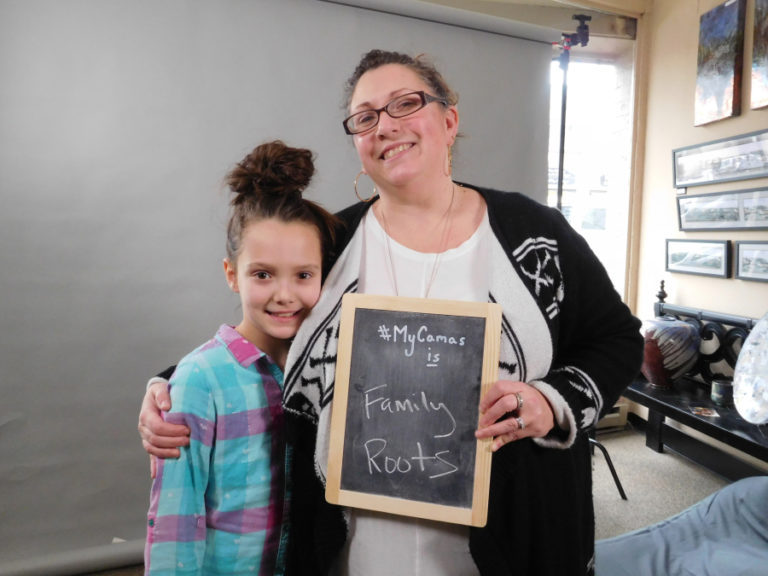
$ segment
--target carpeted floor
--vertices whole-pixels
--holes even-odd
[[[629,427],[623,429],[599,433],[597,439],[607,448],[628,498],[622,501],[601,451],[596,450],[593,462],[594,472],[594,482],[593,491],[596,515],[596,538],[606,538],[627,532],[662,520],[683,510],[728,484],[727,480],[670,451],[660,454],[646,448],[644,434]],[[89,576],[140,576],[143,572],[142,565],[124,569],[95,573]]]
[[[599,433],[597,438],[607,449],[627,496],[627,502],[621,499],[602,453],[596,449],[593,461],[593,493],[596,517],[596,538],[600,539],[614,536],[652,524],[678,513],[730,483],[727,479],[715,474],[677,454],[668,450],[660,454],[646,447],[644,434],[629,428],[618,431]]]

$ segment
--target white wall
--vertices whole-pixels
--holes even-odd
[[[750,110],[752,31],[754,0],[747,0],[744,69],[741,115],[698,127],[693,124],[699,26],[700,15],[721,4],[721,0],[654,0],[651,10],[646,15],[644,24],[650,27],[649,68],[644,178],[642,195],[641,236],[637,314],[642,318],[652,316],[653,304],[661,279],[666,281],[667,302],[757,318],[768,312],[768,283],[670,273],[665,271],[665,239],[672,238],[726,240],[768,240],[768,231],[682,232],[678,230],[676,191],[673,187],[672,156],[673,149],[768,128],[768,109]],[[695,194],[768,186],[768,179],[763,178],[688,188],[688,193]]]

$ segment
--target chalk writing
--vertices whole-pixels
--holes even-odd
[[[433,438],[443,438],[450,437],[456,430],[456,421],[451,411],[443,402],[433,402],[428,399],[426,392],[422,390],[410,393],[411,398],[394,399],[388,396],[383,396],[373,392],[387,388],[387,384],[383,384],[364,391],[364,397],[363,401],[366,419],[371,420],[371,409],[391,414],[403,412],[413,414],[423,412],[427,413],[434,412],[443,412],[448,418],[450,422],[449,428],[439,434],[432,434]]]
[[[380,338],[393,344],[402,343],[406,344],[404,351],[405,357],[412,357],[417,343],[437,343],[463,347],[467,342],[466,336],[454,334],[433,334],[429,332],[429,327],[422,325],[415,331],[409,331],[409,325],[394,325],[391,330],[388,326],[382,324],[378,326],[378,333]]]
[[[414,470],[414,466],[410,461],[415,461],[419,472],[429,472],[428,479],[434,479],[455,473],[459,468],[448,460],[449,450],[442,450],[437,452],[432,456],[425,456],[420,442],[416,442],[417,454],[412,456],[395,455],[382,455],[388,444],[384,438],[372,438],[365,442],[364,446],[367,457],[369,475],[380,474],[407,474]]]

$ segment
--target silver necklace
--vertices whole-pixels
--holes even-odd
[[[439,250],[436,254],[427,286],[423,297],[428,298],[439,267],[441,257],[446,248],[452,222],[452,216],[451,212],[455,197],[456,185],[452,181],[452,194],[448,209],[443,217],[444,225],[443,230],[443,234]],[[396,296],[399,296],[395,267],[392,255],[390,236],[389,230],[383,208],[380,209],[385,236],[386,253],[389,266],[390,277],[394,291]]]

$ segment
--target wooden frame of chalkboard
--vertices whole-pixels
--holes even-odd
[[[472,526],[486,525],[491,461],[491,439],[477,440],[474,436],[479,416],[479,399],[497,379],[501,328],[501,308],[499,304],[353,294],[343,296],[325,499],[336,504]]]

